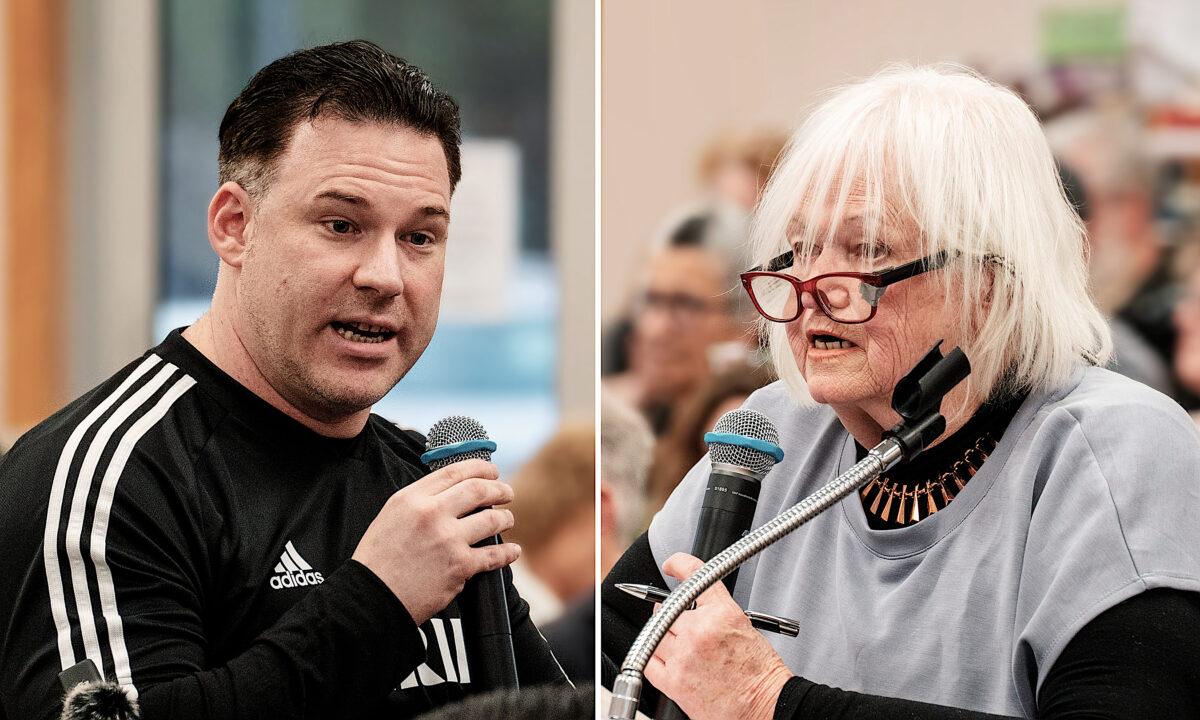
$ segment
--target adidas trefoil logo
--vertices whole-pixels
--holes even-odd
[[[324,579],[321,573],[314,570],[299,554],[294,547],[291,541],[287,541],[279,562],[274,569],[275,575],[270,578],[270,586],[274,589],[300,587],[319,584],[323,583]]]

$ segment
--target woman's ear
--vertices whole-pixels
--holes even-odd
[[[251,220],[252,208],[250,197],[244,188],[236,182],[229,181],[220,186],[211,201],[208,210],[207,225],[210,244],[223,263],[235,268],[240,268],[247,248],[247,229]]]

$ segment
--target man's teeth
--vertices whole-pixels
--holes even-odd
[[[813,338],[813,347],[820,349],[846,349],[855,347],[854,343],[845,340],[825,341]]]
[[[387,337],[382,335],[369,337],[355,332],[347,327],[334,327],[335,332],[347,339],[355,342],[372,343],[380,343],[385,341]],[[371,326],[368,328],[358,325],[352,326],[370,331],[378,326]],[[376,332],[381,331],[380,327]]]

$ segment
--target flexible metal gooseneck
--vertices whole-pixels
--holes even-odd
[[[640,700],[643,671],[655,649],[673,622],[706,590],[742,564],[901,461],[904,455],[901,443],[889,437],[871,450],[866,457],[836,479],[722,551],[681,584],[664,600],[660,609],[643,628],[633,643],[622,665],[621,673],[615,680],[609,714],[610,720],[633,720]]]
[[[608,716],[609,720],[634,720],[639,704],[645,667],[670,626],[705,591],[748,560],[905,459],[912,459],[945,430],[945,421],[940,412],[941,399],[971,371],[964,354],[957,347],[943,358],[939,350],[940,340],[897,385],[892,404],[903,421],[885,434],[885,439],[869,451],[867,456],[833,481],[720,552],[676,588],[663,602],[660,609],[641,630],[622,663],[621,672],[614,681],[613,694]]]

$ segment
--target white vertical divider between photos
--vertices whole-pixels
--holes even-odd
[[[158,274],[160,79],[161,74],[159,3],[140,0],[69,0],[67,78],[68,193],[66,309],[69,333],[67,344],[67,394],[74,398],[143,352],[152,342],[152,322]]]
[[[594,325],[595,305],[595,115],[594,105],[595,45],[595,12],[593,3],[582,0],[555,0],[553,7],[551,85],[550,243],[557,267],[560,302],[558,321],[557,393],[562,419],[585,420],[595,417],[596,347]]]

